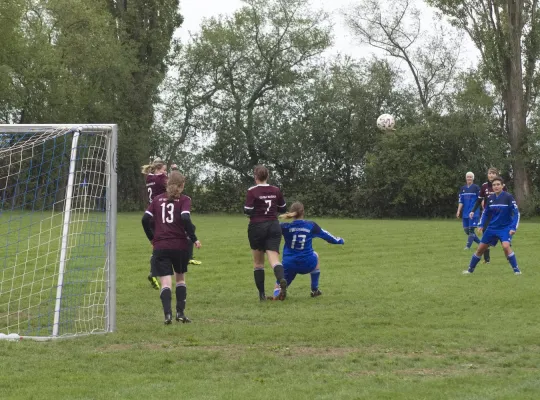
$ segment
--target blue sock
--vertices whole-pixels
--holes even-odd
[[[466,247],[469,248],[471,247],[474,240],[475,235],[474,233],[470,233],[468,236],[468,238],[467,242]]]
[[[473,235],[473,241],[478,244],[480,243],[480,239],[478,237],[474,232]]]
[[[470,262],[468,270],[472,273],[481,259],[481,258],[476,255],[476,252],[472,257]]]
[[[512,252],[507,258],[514,272],[518,272],[520,271],[518,267],[517,260],[514,252]]]
[[[311,290],[315,290],[318,289],[319,285],[320,270],[317,269],[310,273],[311,277]]]

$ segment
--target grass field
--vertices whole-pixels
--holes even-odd
[[[246,233],[246,219],[240,216],[193,216],[203,248],[195,254],[204,264],[189,267],[187,313],[195,323],[164,326],[158,291],[152,290],[146,279],[150,249],[140,223],[141,214],[121,214],[118,220],[118,329],[116,333],[47,343],[21,342],[0,342],[0,399],[161,399],[165,398],[204,399],[540,399],[540,334],[538,248],[540,233],[537,222],[523,222],[513,242],[523,276],[514,276],[499,246],[492,253],[491,266],[480,265],[472,276],[461,275],[472,254],[463,250],[466,238],[458,221],[401,221],[316,219],[321,226],[346,240],[345,246],[332,246],[320,240],[314,244],[321,257],[321,289],[325,295],[315,299],[309,298],[309,276],[299,276],[291,287],[286,301],[258,303]],[[266,287],[271,292],[271,272],[268,268]]]

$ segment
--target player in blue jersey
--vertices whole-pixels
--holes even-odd
[[[303,204],[299,202],[294,202],[290,208],[290,212],[282,215],[281,218],[290,219],[294,220],[290,222],[281,223],[281,229],[285,242],[283,250],[283,262],[284,274],[288,287],[292,282],[297,274],[310,274],[311,278],[311,297],[317,297],[323,293],[319,290],[319,280],[320,274],[318,254],[313,249],[312,244],[312,240],[317,237],[322,239],[332,244],[345,244],[342,238],[335,237],[323,229],[313,221],[304,220],[304,208]],[[278,281],[274,291],[274,298],[278,298],[281,290]]]
[[[486,203],[479,226],[479,230],[484,230],[481,242],[472,258],[468,269],[462,272],[465,274],[469,274],[473,273],[483,253],[490,245],[495,246],[499,240],[506,256],[515,274],[520,276],[521,272],[518,266],[516,258],[511,246],[512,237],[516,232],[519,224],[520,214],[516,203],[512,195],[503,191],[503,182],[502,178],[498,177],[492,180],[492,186],[494,193],[487,198]]]
[[[456,216],[458,218],[462,217],[463,229],[468,238],[466,245],[465,250],[469,250],[471,247],[473,242],[480,243],[480,239],[476,236],[475,231],[478,224],[480,214],[478,209],[474,212],[472,218],[469,215],[479,196],[480,191],[480,187],[474,183],[474,173],[470,172],[466,172],[466,184],[460,188],[459,195],[459,203]]]

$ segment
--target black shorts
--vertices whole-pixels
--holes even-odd
[[[275,220],[273,221],[268,221],[256,223],[250,223],[248,226],[248,237],[251,249],[254,250],[267,251],[265,250],[275,251],[279,253],[282,233],[279,221]]]
[[[159,277],[173,275],[175,272],[180,274],[188,272],[188,266],[189,258],[187,250],[166,249],[162,250],[154,250],[153,252],[151,265],[152,271],[152,276]]]

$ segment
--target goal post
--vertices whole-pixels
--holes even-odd
[[[113,124],[85,125],[0,125],[0,339],[11,339],[21,337],[37,340],[44,340],[115,331],[116,327],[116,229],[117,193],[116,188],[117,126]]]

